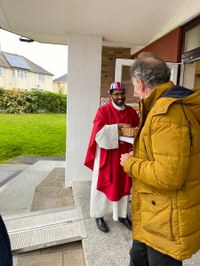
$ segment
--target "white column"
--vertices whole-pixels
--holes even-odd
[[[66,159],[66,164],[65,185],[70,187],[71,181],[86,181],[91,180],[91,171],[84,166],[83,164],[87,148],[91,131],[93,118],[99,106],[100,96],[101,59],[102,43],[102,38],[98,36],[71,34],[69,38],[68,53],[68,83],[67,106],[67,136]]]

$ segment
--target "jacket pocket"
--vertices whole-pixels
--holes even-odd
[[[158,236],[166,238],[170,240],[174,240],[174,238],[172,234],[172,225],[171,221],[172,217],[172,208],[171,199],[165,196],[158,195],[150,193],[140,193],[141,205],[141,225],[142,229],[147,231],[148,232]]]

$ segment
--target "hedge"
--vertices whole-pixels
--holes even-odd
[[[0,112],[9,113],[36,113],[45,112],[62,113],[66,113],[67,103],[67,99],[66,95],[59,93],[54,93],[45,91],[45,92],[37,90],[31,91],[8,90],[3,90],[5,89],[0,88]]]

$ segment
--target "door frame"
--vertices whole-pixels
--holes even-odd
[[[120,58],[118,59],[117,57],[115,64],[115,82],[117,81],[121,82],[122,80],[122,70],[123,66],[131,66],[133,64],[134,60],[135,59],[124,59]]]
[[[122,70],[123,66],[131,66],[133,64],[134,60],[135,59],[127,59],[117,58],[115,64],[115,81],[117,81],[121,82],[122,80]],[[170,79],[175,85],[177,84],[178,70],[179,63],[167,62],[166,63],[171,70],[171,75]]]

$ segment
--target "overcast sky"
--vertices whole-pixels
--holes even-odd
[[[54,75],[54,79],[59,77],[67,73],[68,45],[60,45],[46,44],[35,42],[31,43],[27,43],[19,41],[19,36],[0,29],[0,39],[1,51],[8,52],[24,56],[35,63],[40,66]]]

